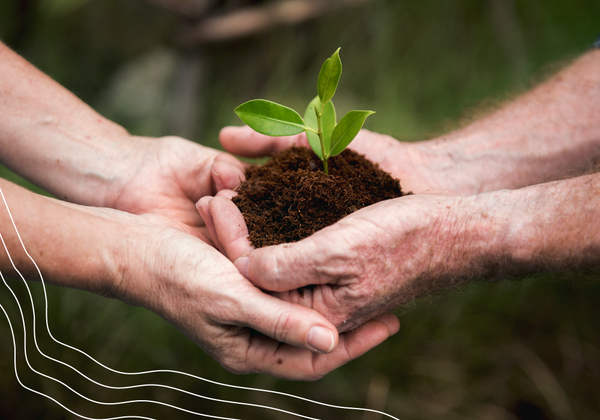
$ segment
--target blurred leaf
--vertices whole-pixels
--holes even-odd
[[[270,101],[260,99],[246,102],[235,109],[235,112],[246,124],[259,133],[271,136],[286,136],[298,134],[306,130],[306,126],[300,115],[292,109]]]
[[[46,0],[42,2],[42,7],[45,12],[52,16],[57,17],[66,15],[83,6],[90,1],[88,0]]]
[[[331,139],[331,156],[334,156],[342,152],[352,141],[356,136],[362,127],[366,119],[369,116],[375,112],[371,111],[350,111],[343,117],[334,129]]]

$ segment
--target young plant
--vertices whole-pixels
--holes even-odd
[[[308,105],[303,118],[294,110],[285,106],[269,101],[260,99],[248,101],[236,108],[235,112],[243,122],[259,133],[271,136],[286,136],[298,134],[305,130],[310,146],[323,162],[324,172],[328,174],[328,158],[339,154],[349,145],[359,132],[368,116],[374,113],[373,111],[350,111],[337,123],[336,113],[332,98],[336,91],[342,72],[342,65],[338,50],[324,63],[319,73],[317,86],[318,94]]]

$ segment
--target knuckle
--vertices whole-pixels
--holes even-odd
[[[280,272],[279,265],[280,258],[278,256],[277,248],[271,250],[268,253],[260,252],[259,257],[254,259],[253,264],[255,269],[254,272],[260,273],[258,277],[263,280],[263,285],[266,289],[274,291],[281,284],[279,272]]]
[[[278,315],[277,320],[274,326],[273,334],[275,339],[280,342],[286,342],[287,338],[288,338],[289,332],[293,327],[294,322],[291,313],[282,313]]]
[[[229,354],[216,358],[219,363],[224,368],[229,372],[233,374],[240,375],[255,373],[255,370],[251,367],[246,358],[242,357],[236,353],[229,353]]]

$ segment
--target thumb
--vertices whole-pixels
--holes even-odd
[[[225,127],[220,131],[219,138],[224,149],[234,154],[249,157],[254,157],[265,156],[288,148],[292,146],[309,147],[308,141],[304,132],[297,135],[281,137],[267,136],[256,132],[246,125],[242,127]]]
[[[318,243],[332,243],[316,238],[323,236],[319,233],[295,243],[284,244],[256,249],[237,259],[234,263],[240,273],[258,287],[264,290],[276,292],[284,292],[310,285],[323,284],[334,284],[343,277],[346,270],[345,257],[336,257],[335,251],[330,248],[323,249]]]
[[[300,305],[286,302],[255,289],[255,296],[248,295],[239,311],[240,319],[236,320],[238,325],[249,327],[266,335],[278,341],[319,353],[329,353],[337,347],[339,336],[336,328],[320,314],[316,311]]]
[[[211,173],[214,185],[217,192],[226,189],[235,189],[243,181],[245,181],[245,168],[244,164],[233,157],[233,156],[223,153],[215,158],[212,164]]]

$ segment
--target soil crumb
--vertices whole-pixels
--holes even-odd
[[[333,224],[347,215],[361,208],[385,200],[403,196],[399,180],[393,178],[386,172],[360,154],[348,149],[328,160],[329,176],[324,174],[321,160],[310,148],[293,147],[275,155],[263,165],[253,165],[246,170],[246,180],[237,189],[239,195],[232,199],[244,216],[249,232],[249,240],[255,248],[298,241],[329,225]]]

